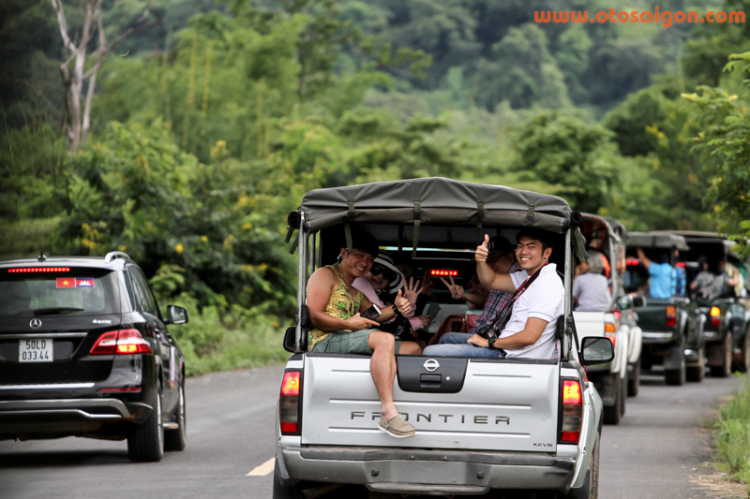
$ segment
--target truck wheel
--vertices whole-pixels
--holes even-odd
[[[631,397],[637,396],[639,391],[640,380],[641,364],[639,359],[633,366],[632,364],[633,369],[628,373],[627,390],[627,395]]]
[[[721,378],[728,377],[731,373],[732,354],[733,344],[733,340],[731,332],[727,332],[723,341],[720,347],[720,353],[722,361],[721,365],[714,365],[710,366],[710,371],[712,376]]]
[[[688,367],[686,373],[688,381],[693,382],[702,382],[704,378],[705,374],[705,346],[699,350],[698,355],[698,365]]]
[[[272,499],[304,499],[303,489],[301,485],[290,478],[282,478],[279,471],[278,457],[277,456],[274,470],[273,491]]]
[[[615,373],[612,385],[614,392],[615,403],[612,406],[603,406],[603,420],[605,424],[610,424],[615,425],[619,424],[623,411],[622,405],[623,403],[623,385]]]
[[[739,371],[745,373],[750,369],[750,327],[745,331],[740,351],[739,357],[735,360],[734,364],[734,368]]]
[[[621,414],[620,412],[621,417],[625,415],[627,402],[628,383],[627,372],[626,375],[621,381],[621,388],[620,392],[621,398],[621,402],[620,406]]]
[[[152,412],[142,424],[134,426],[127,438],[128,444],[128,454],[131,461],[136,462],[156,462],[162,459],[164,450],[163,441],[162,409],[161,402],[161,389],[157,386],[148,396],[144,401],[153,408]]]
[[[581,488],[575,489],[571,489],[562,497],[565,499],[597,499],[598,495],[599,466],[600,442],[600,435],[597,435],[593,450],[589,469],[587,472],[584,484]]]
[[[684,385],[686,382],[686,361],[683,353],[681,351],[680,362],[680,366],[676,369],[665,370],[665,380],[667,385],[680,386]]]

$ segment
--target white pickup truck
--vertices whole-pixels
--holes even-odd
[[[612,342],[605,338],[578,339],[570,303],[573,251],[583,251],[582,239],[568,204],[560,198],[496,186],[459,182],[438,177],[309,191],[289,220],[291,229],[299,229],[298,323],[286,331],[284,346],[291,352],[281,385],[276,424],[277,443],[273,498],[323,497],[342,486],[346,497],[475,496],[498,490],[580,499],[597,497],[602,402],[593,384],[586,379],[584,366],[613,360]],[[557,355],[550,359],[522,359],[397,356],[398,372],[393,392],[397,409],[416,429],[416,436],[398,440],[378,430],[380,402],[369,371],[370,356],[307,352],[308,319],[304,305],[307,278],[317,267],[334,262],[338,249],[332,242],[348,223],[373,235],[384,246],[397,246],[396,258],[407,257],[420,272],[427,268],[456,269],[463,277],[475,266],[465,251],[450,251],[475,247],[480,234],[501,235],[515,241],[515,232],[522,226],[535,226],[555,234],[553,257],[566,289],[565,314],[557,321]],[[435,299],[450,304],[449,293],[438,294]]]
[[[641,329],[637,325],[634,310],[643,306],[645,302],[643,296],[633,297],[623,294],[622,277],[625,270],[624,265],[625,243],[613,227],[610,221],[598,216],[584,213],[582,231],[587,242],[595,244],[599,253],[596,258],[606,258],[607,265],[599,265],[593,268],[601,267],[607,278],[610,290],[610,300],[605,311],[573,311],[579,337],[605,337],[611,340],[615,349],[615,356],[612,362],[589,367],[587,371],[589,378],[595,385],[602,398],[604,407],[604,423],[609,424],[618,424],[625,413],[627,396],[637,396],[640,380],[640,368],[642,337]]]

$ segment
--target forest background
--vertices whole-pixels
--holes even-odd
[[[0,259],[45,254],[103,255],[112,250],[126,251],[145,269],[162,305],[168,302],[187,306],[191,322],[173,331],[187,356],[189,374],[282,361],[281,334],[293,322],[296,261],[285,244],[286,218],[309,189],[434,175],[562,195],[577,210],[615,217],[631,230],[668,229],[716,230],[746,236],[750,231],[750,161],[747,81],[750,45],[749,24],[674,24],[667,28],[657,23],[535,24],[534,10],[639,11],[750,11],[750,1],[692,0],[564,0],[369,0],[115,0],[5,0],[0,3],[0,127]],[[81,70],[96,75],[87,134],[76,144],[69,140],[71,109],[59,68],[70,56],[64,45],[55,5],[62,6],[71,44],[80,44],[86,4],[100,9],[100,33],[93,32]],[[111,43],[122,33],[131,33],[100,59],[95,51],[103,33]]]

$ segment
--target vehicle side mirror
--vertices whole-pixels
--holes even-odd
[[[187,310],[183,307],[174,305],[167,305],[167,312],[169,324],[175,324],[173,325],[183,324],[188,322],[188,314]]]
[[[582,339],[580,355],[581,365],[585,366],[611,362],[614,358],[614,349],[611,339],[604,337],[586,337]]]
[[[291,353],[295,353],[295,337],[296,327],[292,326],[286,329],[283,341],[283,348],[287,351]]]
[[[621,295],[617,297],[616,302],[617,308],[622,311],[623,310],[627,310],[634,307],[634,297],[626,294],[627,295]]]

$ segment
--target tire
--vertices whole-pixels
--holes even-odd
[[[279,471],[279,462],[277,457],[274,469],[273,490],[273,499],[304,499],[303,489],[300,483],[296,482],[290,478],[282,478]]]
[[[583,486],[578,489],[571,489],[562,497],[566,499],[597,499],[598,495],[599,467],[600,441],[601,435],[598,434],[596,440],[593,451],[589,469]]]
[[[703,382],[705,375],[705,361],[706,357],[705,350],[705,346],[699,350],[698,366],[691,366],[687,368],[686,375],[688,381],[693,382]]]
[[[151,391],[145,402],[153,408],[152,412],[146,420],[141,424],[134,427],[128,436],[128,454],[131,461],[136,462],[157,462],[162,459],[164,450],[164,434],[162,420],[161,389],[157,385],[157,388]]]
[[[676,369],[665,370],[665,380],[667,385],[678,386],[683,386],[686,382],[686,370],[687,372],[686,361],[684,355],[684,353],[682,353],[679,367]]]
[[[730,376],[731,372],[733,341],[731,332],[727,332],[723,341],[720,347],[722,362],[722,364],[717,366],[710,366],[711,376],[723,378]]]
[[[626,376],[621,380],[621,385],[620,396],[621,394],[620,415],[621,417],[625,415],[627,403],[628,381],[627,374],[626,372]]]
[[[746,373],[750,368],[750,326],[745,332],[740,350],[741,350],[739,357],[734,363],[734,369],[741,372]]]
[[[623,411],[622,405],[623,403],[623,383],[614,375],[613,385],[615,393],[615,403],[611,406],[603,406],[603,419],[605,424],[617,425],[620,421]]]
[[[184,384],[184,376],[180,381],[179,403],[175,411],[175,418],[179,428],[171,430],[165,430],[164,435],[164,451],[182,451],[186,446],[187,440],[186,417],[186,406]]]
[[[640,358],[634,365],[632,371],[628,373],[627,390],[627,395],[631,397],[637,396],[639,392],[640,379],[641,367]]]

